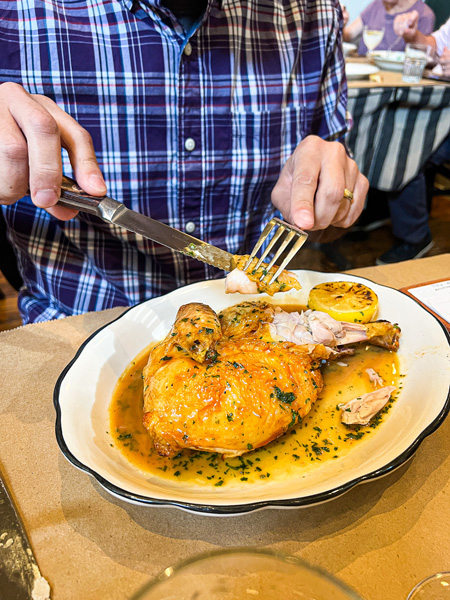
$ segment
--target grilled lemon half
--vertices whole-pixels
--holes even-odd
[[[366,323],[372,320],[376,313],[378,308],[378,298],[374,291],[361,283],[347,282],[343,281],[341,282],[329,282],[316,285],[310,292],[308,302],[308,308],[314,310],[326,312],[335,319],[341,321],[360,323]]]

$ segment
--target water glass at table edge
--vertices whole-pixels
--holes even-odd
[[[298,557],[287,555],[270,549],[240,548],[231,548],[209,552],[195,556],[172,567],[168,567],[133,596],[130,600],[168,600],[174,598],[181,600],[250,600],[256,598],[260,600],[292,600],[301,598],[307,600],[363,600],[356,592],[330,574],[319,568],[308,564]]]
[[[429,45],[412,43],[410,44],[406,44],[404,65],[402,79],[405,83],[419,83],[430,56],[432,48]]]

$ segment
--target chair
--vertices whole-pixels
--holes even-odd
[[[435,176],[433,184],[433,195],[442,196],[450,196],[450,163],[445,163],[440,165],[435,168]],[[436,176],[440,175],[446,180],[442,183],[436,184]]]
[[[22,285],[23,281],[17,265],[17,259],[12,246],[10,244],[6,234],[6,222],[2,211],[0,208],[0,272],[2,272],[5,278],[17,292]]]

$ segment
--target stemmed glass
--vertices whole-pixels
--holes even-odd
[[[373,50],[380,44],[384,36],[384,28],[380,29],[374,29],[364,25],[363,34],[363,40],[368,50],[367,58]]]
[[[412,589],[407,598],[407,600],[450,600],[450,571],[445,572],[441,572],[428,577],[420,582]]]

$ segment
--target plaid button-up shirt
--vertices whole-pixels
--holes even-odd
[[[236,254],[249,251],[274,209],[269,197],[285,161],[304,137],[314,133],[326,139],[343,139],[345,132],[346,85],[340,35],[340,8],[336,0],[209,0],[205,16],[186,33],[160,0],[40,0],[0,1],[0,80],[21,83],[28,92],[47,95],[91,133],[100,168],[108,185],[108,194],[134,209]],[[119,305],[132,305],[185,284],[224,275],[214,269],[84,213],[68,222],[60,222],[25,198],[4,210],[25,283],[19,295],[19,306],[25,323],[56,318]],[[73,175],[66,155],[62,160],[65,174]]]

